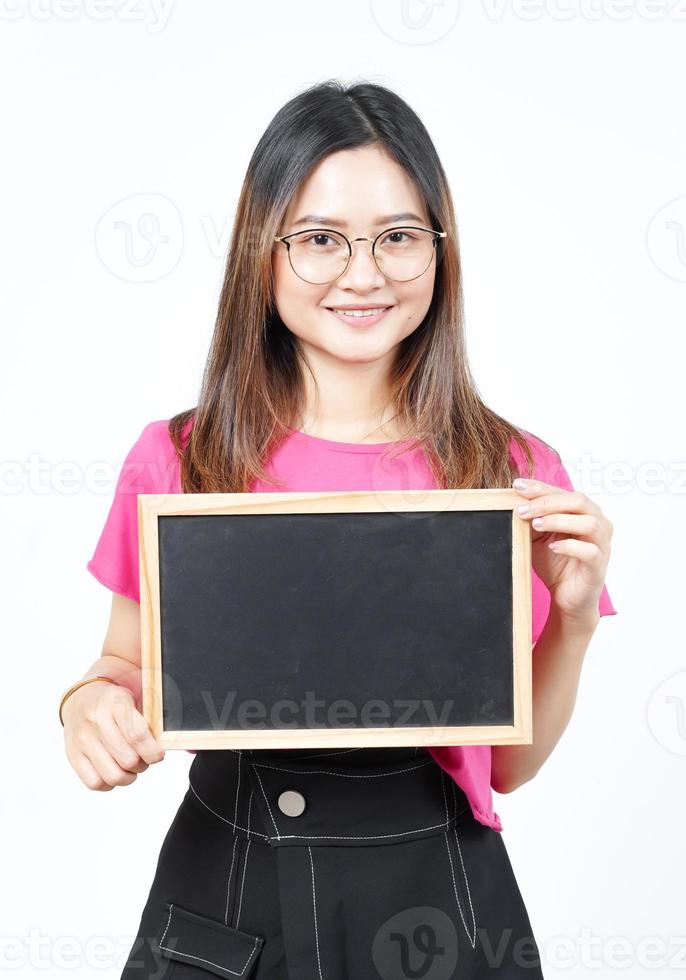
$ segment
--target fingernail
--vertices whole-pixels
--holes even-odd
[[[525,489],[528,485],[528,480],[518,478],[513,481],[513,487],[516,489]]]

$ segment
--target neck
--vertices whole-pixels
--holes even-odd
[[[317,349],[307,348],[306,355],[310,371],[304,370],[305,400],[299,428],[306,433],[321,438],[347,442],[376,442],[393,441],[402,438],[395,409],[391,402],[391,389],[388,380],[389,358],[367,363],[346,363],[331,358]]]

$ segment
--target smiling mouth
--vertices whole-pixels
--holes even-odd
[[[358,308],[326,308],[331,312],[339,316],[348,319],[364,320],[378,317],[393,307],[389,305],[387,306],[380,306],[372,308],[366,308],[362,307]]]

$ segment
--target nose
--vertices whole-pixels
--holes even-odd
[[[351,239],[352,255],[345,273],[336,281],[337,285],[343,288],[347,287],[362,292],[384,285],[386,280],[377,267],[372,254],[371,248],[373,240],[366,238]]]

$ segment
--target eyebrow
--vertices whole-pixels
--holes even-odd
[[[303,216],[292,223],[293,226],[307,224],[318,224],[324,227],[331,227],[336,226],[343,227],[347,227],[347,223],[343,220],[336,218],[313,214],[309,214]],[[392,223],[409,220],[414,220],[424,225],[424,219],[412,212],[403,212],[394,214],[378,217],[373,224],[379,225]]]

